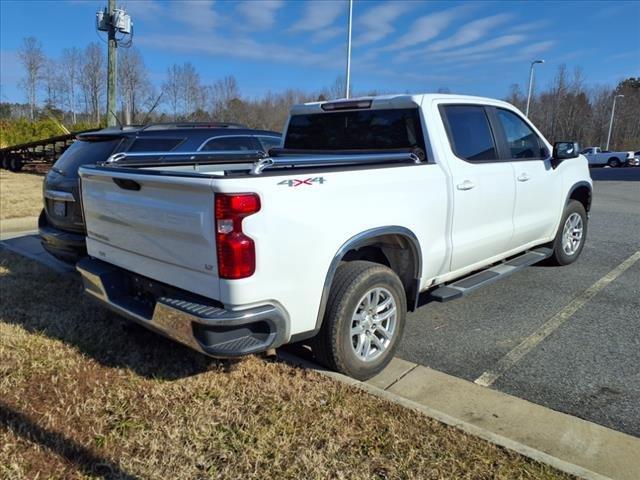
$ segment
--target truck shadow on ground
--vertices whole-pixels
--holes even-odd
[[[76,467],[86,475],[92,477],[109,479],[136,480],[140,477],[129,474],[114,462],[97,454],[90,449],[68,438],[62,434],[39,426],[27,416],[0,401],[0,428],[10,431],[16,436],[21,438],[30,443],[34,443],[55,454]]]
[[[4,270],[0,278],[2,297],[0,304],[0,322],[17,325],[29,332],[58,340],[105,366],[117,368],[126,368],[144,377],[167,380],[179,379],[213,370],[231,371],[239,361],[231,360],[218,360],[210,358],[126,320],[100,306],[84,295],[80,280],[75,276],[57,274],[31,259],[0,249],[0,265]]]

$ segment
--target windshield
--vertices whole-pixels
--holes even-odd
[[[76,140],[59,158],[53,165],[53,170],[64,175],[70,176],[77,175],[78,168],[82,165],[105,161],[120,142],[122,138],[109,138],[105,140],[95,141]]]
[[[293,115],[290,120],[284,144],[286,149],[337,150],[390,149],[410,149],[419,148],[424,150],[424,143],[418,110],[414,108],[407,109],[387,109],[352,111],[299,115]]]

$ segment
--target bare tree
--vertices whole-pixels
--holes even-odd
[[[101,102],[104,97],[104,93],[106,81],[106,72],[103,49],[98,43],[94,42],[88,45],[84,51],[84,55],[82,67],[82,79],[81,84],[85,99],[87,112],[91,114],[92,119],[97,123],[100,123]]]
[[[163,85],[163,95],[165,100],[168,104],[173,113],[173,121],[177,120],[181,93],[181,66],[174,64],[167,69],[167,79]]]
[[[64,107],[64,101],[65,82],[62,76],[59,62],[52,59],[44,59],[43,78],[46,96],[45,101],[45,108],[49,110],[62,110]]]
[[[27,37],[23,39],[23,43],[17,52],[20,60],[25,68],[26,74],[22,84],[27,96],[30,109],[30,120],[34,120],[37,98],[37,92],[42,76],[46,57],[43,52],[41,42],[34,37]]]
[[[119,58],[118,77],[120,88],[120,94],[124,108],[127,123],[135,122],[141,104],[146,103],[151,93],[151,87],[144,62],[138,50],[134,48],[123,50]]]
[[[62,74],[64,78],[66,89],[66,104],[71,112],[73,125],[77,123],[76,108],[77,92],[77,88],[81,74],[82,60],[82,55],[79,49],[75,47],[63,50],[61,62]]]

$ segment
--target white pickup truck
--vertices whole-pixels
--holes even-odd
[[[598,147],[589,147],[582,150],[580,153],[586,157],[589,165],[594,166],[598,166],[621,167],[634,160],[634,152],[604,152]]]
[[[592,188],[587,162],[573,142],[559,142],[552,148],[535,127],[514,107],[498,100],[452,95],[397,95],[304,104],[292,108],[282,147],[248,160],[153,152],[146,163],[140,154],[118,154],[101,165],[81,167],[80,174],[89,258],[77,263],[87,292],[120,314],[206,354],[220,358],[262,351],[308,338],[318,360],[329,367],[363,380],[376,374],[389,362],[402,336],[407,312],[430,300],[449,301],[543,259],[563,265],[576,261],[585,243]]]

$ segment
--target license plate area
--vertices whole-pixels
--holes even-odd
[[[58,217],[65,217],[67,212],[67,207],[66,202],[57,200],[53,200],[52,202],[52,206],[53,214]]]

